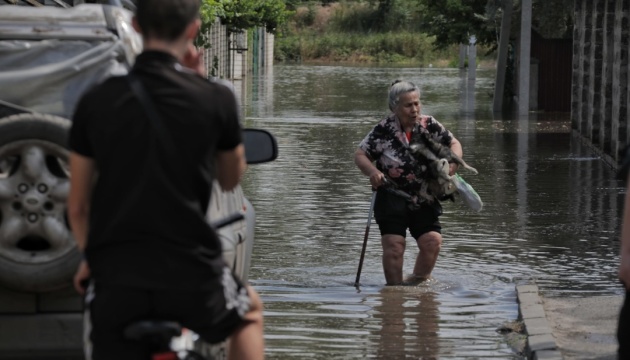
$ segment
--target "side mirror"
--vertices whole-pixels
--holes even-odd
[[[278,154],[277,142],[272,134],[265,130],[259,129],[243,129],[243,141],[245,149],[245,156],[248,164],[254,164],[268,162],[275,160]]]

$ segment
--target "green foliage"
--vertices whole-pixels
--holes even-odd
[[[268,32],[275,33],[279,25],[285,23],[288,19],[289,13],[283,0],[266,0],[262,1],[254,0],[220,0],[223,6],[224,15],[221,19],[222,24],[226,24],[231,31],[236,31],[258,27],[265,27]]]
[[[434,36],[436,40],[435,45],[440,48],[446,47],[452,44],[462,43],[467,44],[471,35],[475,35],[479,44],[487,44],[496,43],[496,32],[494,19],[489,20],[486,16],[486,7],[489,3],[488,0],[418,0],[418,5],[424,9],[422,22],[426,32]]]
[[[284,0],[202,0],[201,12],[202,27],[200,35],[196,40],[196,46],[207,46],[206,30],[213,24],[214,20],[218,17],[223,25],[227,25],[229,31],[236,32],[257,27],[265,27],[268,32],[276,33],[278,27],[287,22],[291,12],[287,10]]]
[[[550,38],[570,38],[573,36],[574,10],[574,0],[556,0],[552,1],[535,1],[532,6],[532,25],[543,37]]]
[[[224,16],[224,13],[222,5],[221,0],[202,0],[200,12],[202,23],[206,24],[208,23],[210,24],[214,22],[215,18]]]
[[[365,3],[357,2],[358,3],[349,4],[345,6],[339,6],[333,13],[329,23],[331,30],[342,32],[370,32],[374,21],[374,8]]]
[[[218,71],[219,61],[218,56],[215,55],[212,60],[212,64],[210,74],[211,77],[217,77],[218,75]]]
[[[507,1],[514,1],[513,25],[518,26],[520,13],[519,0],[351,0],[330,1],[286,0],[292,9],[308,6],[310,11],[300,13],[302,17],[295,25],[298,30],[312,25],[315,16],[312,10],[315,5],[334,3],[334,12],[323,32],[370,33],[383,33],[404,31],[413,33],[418,32],[424,33],[434,38],[434,46],[439,49],[445,49],[454,44],[462,43],[467,44],[471,35],[475,36],[479,45],[490,50],[494,49],[498,44],[503,4]],[[546,38],[567,38],[572,36],[574,0],[533,0],[533,28]],[[295,41],[287,41],[286,46],[295,48]]]
[[[336,9],[331,20],[330,25],[335,31],[369,32],[386,32],[402,30],[414,31],[419,29],[418,15],[414,7],[410,7],[409,0],[379,0],[378,2],[372,1],[349,1],[343,2]]]
[[[217,17],[221,17],[225,15],[221,4],[221,0],[202,0],[200,10],[200,16],[202,24],[198,35],[194,42],[197,47],[204,47],[209,46],[208,42],[207,33],[208,30],[212,25]]]
[[[292,18],[297,28],[305,28],[313,25],[316,17],[317,11],[317,7],[312,4],[307,4],[305,11],[296,11]]]
[[[277,40],[274,44],[274,56],[276,60],[283,62],[288,61],[293,62],[297,62],[301,61],[301,38],[296,36],[291,36],[289,37],[277,38]]]
[[[326,6],[332,3],[334,3],[338,1],[339,0],[322,0],[318,1],[312,0],[285,0],[286,8],[290,10],[296,10],[298,7],[303,6],[319,5]]]
[[[297,7],[284,32],[276,37],[274,54],[277,61],[301,61],[371,63],[391,63],[419,65],[450,66],[457,67],[459,59],[459,49],[457,45],[450,45],[448,41],[436,48],[437,34],[428,30],[428,22],[432,15],[424,2],[430,0],[368,0],[358,1],[342,0],[323,8],[317,1],[303,2]],[[472,3],[464,0],[449,0],[457,11],[468,12]],[[477,17],[480,22],[488,22],[488,17],[484,18],[484,14],[489,13],[487,0],[483,0],[483,6],[479,8],[480,13]],[[489,54],[492,47],[481,45],[479,53],[480,60],[484,57],[483,53]],[[469,34],[465,32],[466,36],[461,38],[468,42]],[[462,15],[461,22],[466,17]],[[445,22],[447,17],[443,16]]]
[[[479,44],[494,46],[498,43],[502,12],[504,1],[514,1],[514,9],[512,23],[519,24],[519,1],[513,0],[414,0],[418,7],[423,9],[423,23],[427,32],[436,37],[436,46],[441,47],[459,43],[467,43],[470,36],[475,35]],[[567,38],[572,36],[574,0],[533,0],[532,9],[532,27],[546,38]]]
[[[433,38],[421,34],[402,31],[402,32],[364,34],[354,33],[329,32],[322,34],[313,32],[309,34],[303,33],[299,36],[292,36],[276,38],[276,47],[275,52],[276,60],[283,61],[299,61],[304,59],[324,61],[376,63],[403,63],[419,65],[426,65],[439,59],[444,53],[433,51]]]

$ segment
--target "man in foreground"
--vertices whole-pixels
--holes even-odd
[[[153,113],[131,88],[129,77],[111,78],[87,92],[77,106],[70,135],[71,188],[68,206],[69,218],[78,247],[85,254],[74,278],[75,286],[80,293],[85,293],[84,282],[91,279],[86,294],[86,312],[91,326],[86,354],[94,359],[134,359],[149,358],[147,344],[123,338],[123,329],[134,321],[149,319],[178,321],[212,344],[230,338],[229,357],[236,359],[260,359],[264,357],[262,306],[260,299],[253,289],[240,283],[223,261],[218,237],[205,218],[214,178],[226,191],[236,187],[245,168],[245,163],[237,105],[233,92],[224,85],[208,81],[199,75],[199,57],[192,44],[200,25],[198,0],[139,0],[133,25],[143,36],[144,48],[130,73],[144,89],[155,109]]]

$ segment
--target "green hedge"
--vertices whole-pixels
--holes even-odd
[[[384,63],[406,63],[422,65],[427,65],[437,60],[458,55],[449,50],[439,51],[433,50],[433,39],[421,33],[404,32],[376,33],[367,34],[330,32],[323,33],[311,32],[303,32],[299,35],[290,35],[276,38],[275,57],[277,61],[320,61],[349,62]]]

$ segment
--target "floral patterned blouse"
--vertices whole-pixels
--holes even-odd
[[[428,161],[419,161],[411,154],[407,137],[403,130],[397,117],[393,113],[378,123],[362,141],[359,146],[376,164],[377,169],[389,177],[396,184],[398,188],[412,195],[427,191],[428,168],[427,170]],[[420,131],[428,134],[433,139],[449,147],[454,136],[445,127],[431,116],[421,114],[421,119],[419,119],[412,130],[412,134]]]

